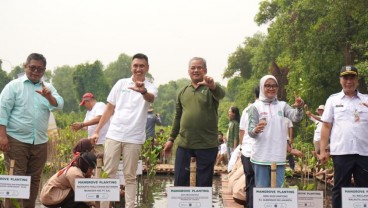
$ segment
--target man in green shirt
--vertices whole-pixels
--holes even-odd
[[[191,84],[183,88],[179,93],[177,97],[176,108],[176,112],[173,124],[173,128],[169,138],[164,147],[165,153],[170,153],[174,141],[177,137],[178,148],[176,152],[175,168],[174,179],[175,177],[174,186],[190,186],[190,157],[196,157],[197,168],[196,186],[201,187],[211,187],[213,175],[214,167],[218,151],[218,142],[217,138],[218,130],[218,112],[219,100],[225,96],[225,90],[215,83],[213,78],[206,75],[207,71],[205,58],[195,57],[190,60],[189,65],[188,73],[191,79]]]

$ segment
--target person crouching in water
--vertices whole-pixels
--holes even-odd
[[[74,200],[75,190],[75,180],[79,178],[90,178],[94,169],[96,166],[96,156],[91,152],[83,152],[78,156],[74,158],[68,165],[53,175],[46,183],[43,187],[40,196],[40,200],[43,205],[47,207],[71,207],[86,208],[95,206],[94,202],[77,202]]]

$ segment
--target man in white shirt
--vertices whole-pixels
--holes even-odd
[[[82,100],[80,103],[80,106],[84,106],[87,110],[87,112],[85,118],[83,122],[76,122],[71,125],[71,126],[74,131],[79,131],[77,130],[83,129],[88,131],[88,138],[90,138],[94,132],[101,118],[105,108],[106,104],[102,102],[97,102],[93,94],[89,92],[88,92],[83,95]],[[105,141],[107,131],[109,127],[110,123],[110,121],[108,121],[100,131],[100,136],[98,140],[98,142],[94,147],[95,153],[100,154],[98,153],[103,153],[104,150],[103,145]]]
[[[126,184],[125,189],[125,208],[134,208],[137,187],[136,182],[136,171],[138,167],[138,162],[141,149],[146,137],[145,130],[147,118],[147,112],[151,104],[157,96],[157,88],[144,77],[149,70],[148,57],[140,53],[133,56],[131,65],[132,77],[121,79],[113,86],[107,98],[107,105],[99,123],[91,139],[99,140],[99,136],[102,128],[105,124],[111,118],[110,126],[107,133],[106,137],[104,155],[104,169],[109,178],[115,178],[117,173],[120,158],[122,155],[123,167],[123,172]]]
[[[318,116],[313,114],[309,111],[306,111],[306,115],[316,124],[316,128],[314,134],[313,141],[315,149],[315,153],[318,154],[320,153],[320,143],[322,124],[321,117],[324,111],[324,105],[319,105],[319,106],[316,111],[318,114]]]
[[[332,204],[334,208],[342,208],[341,187],[351,187],[351,178],[354,177],[355,187],[368,187],[368,141],[367,137],[368,133],[368,99],[367,95],[362,94],[357,91],[358,83],[358,71],[356,67],[352,66],[344,66],[340,71],[340,83],[343,88],[341,92],[332,95],[327,99],[324,112],[321,119],[323,122],[321,131],[320,150],[320,154],[319,158],[322,163],[327,163],[329,156],[326,150],[330,139],[330,155],[332,156],[334,167],[334,186],[332,190]]]

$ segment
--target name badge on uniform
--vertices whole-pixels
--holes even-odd
[[[354,120],[355,122],[359,122],[360,120],[359,113],[356,109],[353,114],[354,118]]]
[[[340,104],[339,104],[334,107],[344,107],[344,105]]]

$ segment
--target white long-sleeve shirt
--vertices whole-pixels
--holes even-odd
[[[249,123],[248,134],[256,140],[254,140],[253,149],[251,155],[251,162],[262,165],[269,165],[275,162],[279,165],[285,164],[286,157],[287,137],[287,130],[284,124],[284,117],[288,118],[294,122],[299,122],[303,117],[303,109],[295,109],[289,106],[286,102],[282,101],[277,101],[276,99],[270,103],[257,100],[252,106],[249,112],[250,116],[249,119]],[[259,122],[260,118],[264,118],[267,120],[267,124],[264,129],[262,133],[256,134],[253,129],[256,127]]]

